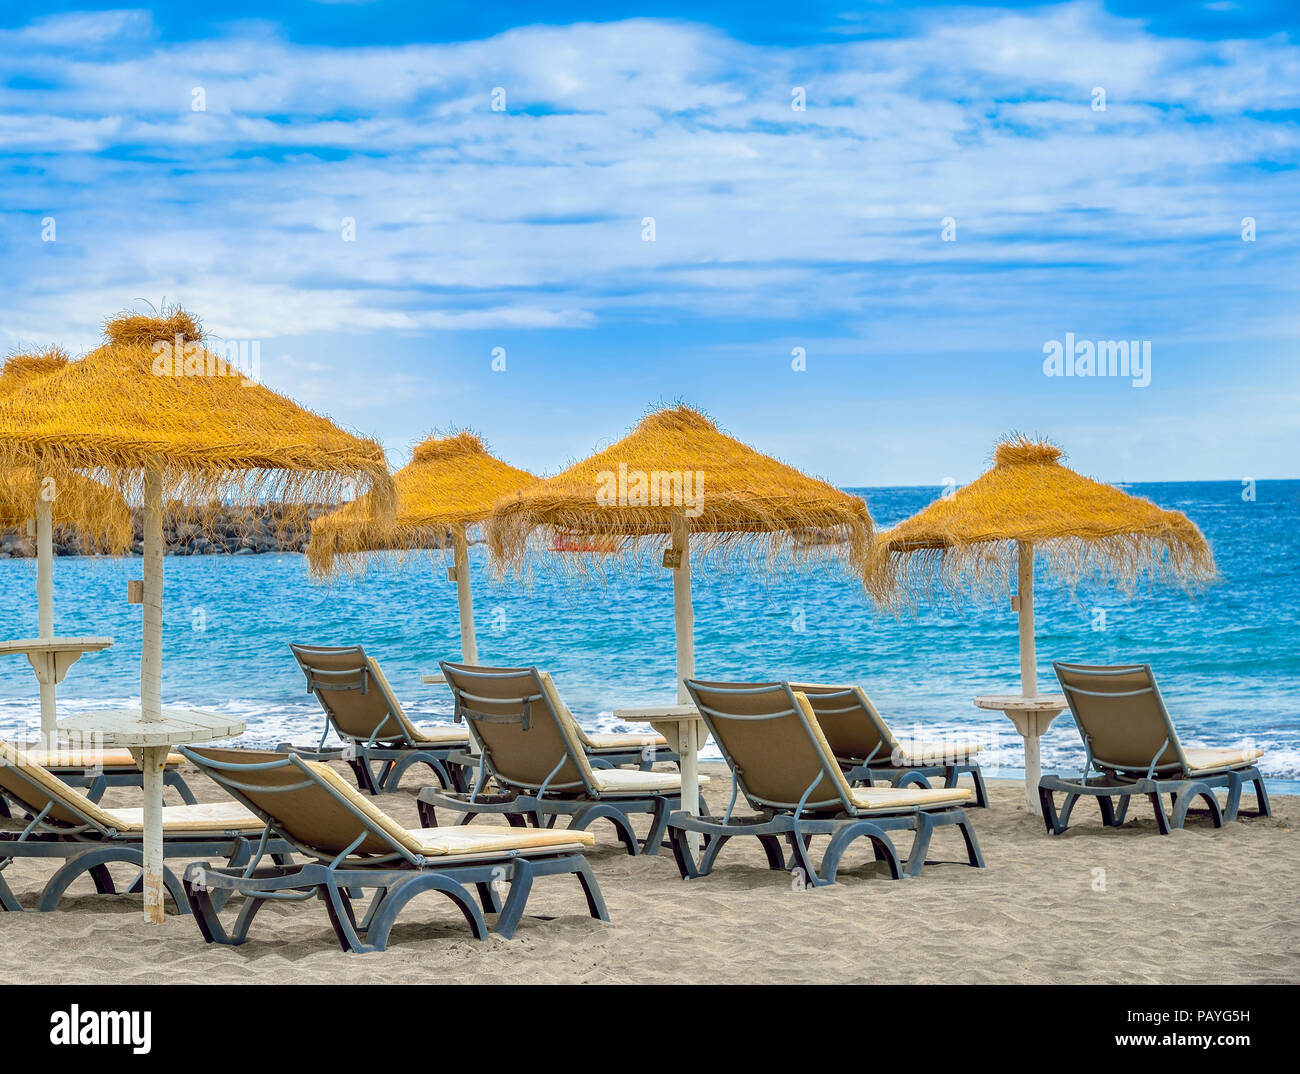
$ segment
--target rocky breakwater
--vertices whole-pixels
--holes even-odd
[[[287,513],[274,504],[257,508],[253,513],[236,515],[218,511],[205,515],[201,520],[169,519],[163,524],[167,555],[258,554],[304,551],[310,538],[310,521],[332,509],[326,506],[311,507],[304,513],[300,508]],[[31,557],[35,555],[35,541],[23,527],[0,531],[0,559]],[[99,551],[93,543],[66,527],[55,526],[54,548],[56,556],[93,555]],[[136,508],[133,512],[134,536],[130,554],[139,555],[143,552],[143,528],[142,511]]]

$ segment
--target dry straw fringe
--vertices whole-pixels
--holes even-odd
[[[467,430],[443,436],[434,434],[415,447],[411,462],[396,474],[397,512],[389,519],[375,516],[368,496],[314,521],[308,555],[312,574],[324,578],[337,571],[356,575],[376,565],[402,566],[423,550],[443,550],[452,527],[476,527],[486,517],[498,499],[537,482],[536,476],[511,466],[491,455],[481,437]]]
[[[881,534],[873,546],[863,582],[874,600],[896,612],[915,610],[920,601],[952,597],[984,602],[1007,594],[1018,563],[1018,541],[1032,541],[1036,557],[1072,590],[1085,580],[1109,583],[1129,595],[1142,583],[1166,582],[1190,590],[1217,577],[1212,552],[1201,531],[1181,512],[1164,510],[1147,500],[1082,476],[1060,464],[1062,450],[1051,444],[1016,435],[996,446],[993,469],[946,499],[937,500],[911,518]]]
[[[628,473],[703,475],[698,517],[687,517],[692,566],[702,570],[742,570],[772,574],[818,562],[842,561],[855,574],[862,573],[874,529],[865,503],[727,436],[703,413],[682,405],[650,413],[624,439],[556,475],[500,500],[487,522],[488,541],[496,568],[525,578],[538,566],[564,576],[605,580],[611,574],[635,573],[659,564],[662,551],[669,545],[673,517],[685,511],[681,503],[642,506],[600,503],[598,493],[623,466]],[[556,545],[594,550],[557,553]]]
[[[202,331],[196,319],[175,306],[152,318],[126,312],[106,323],[104,344],[77,362],[56,351],[9,360],[4,373],[22,382],[15,390],[0,394],[0,474],[27,469],[52,476],[65,488],[81,474],[109,487],[131,504],[141,504],[146,469],[158,468],[168,515],[201,528],[232,525],[251,529],[259,517],[258,506],[277,501],[284,508],[277,516],[281,525],[304,525],[313,506],[344,501],[370,491],[375,511],[391,513],[396,498],[381,445],[352,435],[254,381],[201,347]],[[159,361],[178,346],[193,373],[159,374]],[[94,533],[111,529],[106,503],[80,521]]]

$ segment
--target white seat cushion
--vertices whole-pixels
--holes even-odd
[[[587,745],[594,750],[628,750],[639,749],[649,746],[667,748],[667,740],[658,734],[650,733],[584,733],[583,737]]]
[[[962,805],[974,796],[967,788],[940,788],[928,789],[916,787],[899,788],[853,788],[852,793],[853,802],[861,809],[885,812],[891,810]]]
[[[979,742],[908,741],[900,744],[901,764],[910,767],[927,767],[966,763],[983,749]]]
[[[1200,748],[1185,748],[1184,753],[1187,759],[1189,772],[1200,773],[1250,766],[1265,753],[1259,749]]]
[[[602,794],[653,794],[657,793],[674,794],[681,791],[681,777],[679,773],[665,772],[644,772],[628,769],[595,769],[592,773],[593,783]],[[699,775],[699,782],[702,786],[710,780],[706,775]]]
[[[595,836],[588,832],[563,829],[536,829],[492,828],[481,826],[463,825],[459,826],[407,830],[409,834],[421,847],[421,852],[429,857],[471,854],[488,854],[511,850],[519,851],[534,850],[552,851],[558,847],[581,849],[595,845]]]
[[[260,834],[265,826],[262,821],[240,804],[232,801],[178,806],[165,806],[162,810],[164,835],[201,832],[221,833],[235,831]],[[103,810],[112,821],[112,825],[117,831],[125,833],[143,833],[143,808]]]
[[[457,725],[433,725],[412,728],[419,736],[413,740],[420,744],[429,744],[444,748],[460,745],[469,745],[469,732],[465,727]]]

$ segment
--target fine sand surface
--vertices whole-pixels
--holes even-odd
[[[170,915],[163,927],[145,925],[135,896],[97,896],[84,876],[54,914],[0,914],[0,978],[9,983],[334,983],[548,982],[573,983],[1289,982],[1300,982],[1300,797],[1274,797],[1272,819],[1247,819],[1215,831],[1203,817],[1168,838],[1157,837],[1146,801],[1134,801],[1129,825],[1121,830],[1102,829],[1092,803],[1080,803],[1077,827],[1055,840],[1024,810],[1021,784],[990,780],[992,808],[971,811],[989,868],[978,872],[961,864],[932,864],[919,879],[891,882],[864,840],[848,858],[835,887],[797,891],[788,875],[768,871],[757,840],[733,840],[712,876],[689,884],[680,881],[670,853],[631,859],[602,824],[592,859],[612,917],[608,924],[588,919],[578,884],[569,877],[538,880],[524,921],[513,940],[473,941],[453,904],[432,893],[409,904],[384,954],[343,955],[320,902],[263,909],[245,947],[204,946],[191,918]],[[28,904],[55,864],[29,860],[12,863],[3,876]],[[401,791],[381,801],[403,823],[416,826],[414,772]],[[935,833],[931,860],[964,861],[961,837],[950,827]],[[220,800],[216,786],[190,773],[199,800]],[[716,766],[704,766],[714,777],[711,799],[725,799],[726,775]],[[136,805],[139,791],[114,790],[105,804]],[[897,841],[905,855],[910,836]]]

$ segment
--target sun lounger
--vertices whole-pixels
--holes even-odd
[[[1086,764],[1077,780],[1049,774],[1041,778],[1038,790],[1047,831],[1058,836],[1067,830],[1071,813],[1080,796],[1096,797],[1105,826],[1122,826],[1131,796],[1144,794],[1152,805],[1160,835],[1182,828],[1194,802],[1201,799],[1216,828],[1239,817],[1243,785],[1253,783],[1257,807],[1252,816],[1272,815],[1263,777],[1254,763],[1264,752],[1257,749],[1190,749],[1182,747],[1149,665],[1093,666],[1055,662],[1054,667],[1087,750]],[[1214,790],[1227,789],[1226,805],[1220,806]],[[1054,796],[1057,791],[1066,796],[1058,814]],[[1161,795],[1170,795],[1171,811],[1166,815]]]
[[[395,790],[406,771],[414,764],[427,764],[444,788],[465,789],[460,765],[449,762],[453,755],[463,754],[469,746],[469,735],[463,727],[416,727],[408,718],[375,659],[368,657],[362,646],[324,647],[293,644],[289,646],[306,677],[308,691],[315,694],[327,717],[326,729],[316,750],[301,749],[284,744],[279,748],[313,760],[345,760],[353,771],[360,789],[374,795]],[[331,727],[345,745],[342,749],[324,749]]]
[[[143,775],[130,751],[125,749],[54,749],[15,747],[21,749],[32,763],[39,765],[72,787],[85,788],[86,796],[93,802],[100,802],[108,787],[142,787]],[[164,772],[164,784],[175,789],[185,804],[195,804],[196,800],[178,770],[183,758],[176,754],[170,754]],[[0,798],[0,817],[8,816],[7,806]]]
[[[207,943],[243,944],[255,915],[266,903],[322,899],[344,952],[384,951],[396,917],[410,900],[427,891],[441,892],[459,908],[479,940],[487,937],[483,911],[500,913],[494,932],[508,939],[518,927],[534,879],[550,875],[575,875],[581,883],[592,918],[609,920],[601,894],[584,853],[595,841],[587,832],[478,827],[406,829],[324,764],[293,755],[266,751],[181,747],[185,755],[309,861],[306,865],[233,869],[195,863],[185,873],[186,890],[198,925]],[[212,892],[240,893],[246,898],[231,932],[219,921]],[[352,901],[367,889],[376,890],[365,916],[358,922]],[[475,885],[484,908],[481,912],[466,885]],[[498,887],[509,882],[509,896],[502,903]]]
[[[444,662],[440,663],[455,700],[457,719],[468,720],[483,751],[477,781],[471,793],[446,794],[427,787],[418,797],[424,822],[436,825],[436,807],[446,807],[463,814],[462,824],[479,814],[502,814],[513,825],[553,826],[560,815],[570,817],[569,830],[583,830],[600,818],[612,823],[629,854],[656,854],[665,834],[668,815],[680,803],[681,774],[597,767],[588,755],[575,723],[549,676],[535,668],[489,668]],[[651,814],[650,834],[639,845],[629,817],[635,814]],[[490,777],[501,793],[484,793]]]
[[[0,793],[23,818],[0,821],[0,867],[17,858],[49,858],[65,860],[37,897],[37,911],[52,911],[71,883],[88,872],[99,894],[115,894],[115,888],[107,867],[115,862],[142,866],[143,808],[107,809],[73,788],[8,743],[0,742]],[[254,846],[265,834],[265,824],[236,802],[163,807],[164,858],[222,857],[234,868],[249,861]],[[189,911],[181,884],[170,869],[164,868],[164,884],[182,914]],[[0,907],[11,912],[24,909],[0,875]],[[287,861],[288,847],[279,841],[266,843],[265,851]]]
[[[983,747],[976,741],[930,742],[922,741],[905,744],[898,740],[863,689],[856,686],[832,686],[792,683],[790,688],[805,695],[817,716],[820,727],[851,784],[887,780],[895,787],[914,785],[931,787],[930,780],[942,777],[946,787],[956,786],[960,774],[969,774],[974,784],[976,808],[987,808],[987,793],[982,773],[976,757]]]
[[[841,858],[851,843],[862,837],[871,840],[877,860],[885,860],[895,880],[904,872],[889,831],[915,832],[906,871],[909,876],[920,875],[935,827],[955,824],[963,836],[970,866],[984,867],[978,843],[963,807],[972,796],[966,788],[855,788],[850,785],[821,728],[809,698],[786,683],[747,684],[687,681],[687,686],[702,717],[733,773],[732,795],[724,817],[717,819],[675,812],[668,822],[678,866],[683,878],[697,878],[711,872],[721,847],[737,835],[758,837],[773,870],[787,869],[780,842],[789,844],[793,865],[811,887],[834,883]],[[810,861],[810,838],[815,835],[831,836],[819,870]],[[686,834],[701,833],[709,840],[697,864],[691,852]],[[740,818],[732,817],[738,795],[742,793],[757,815]]]

